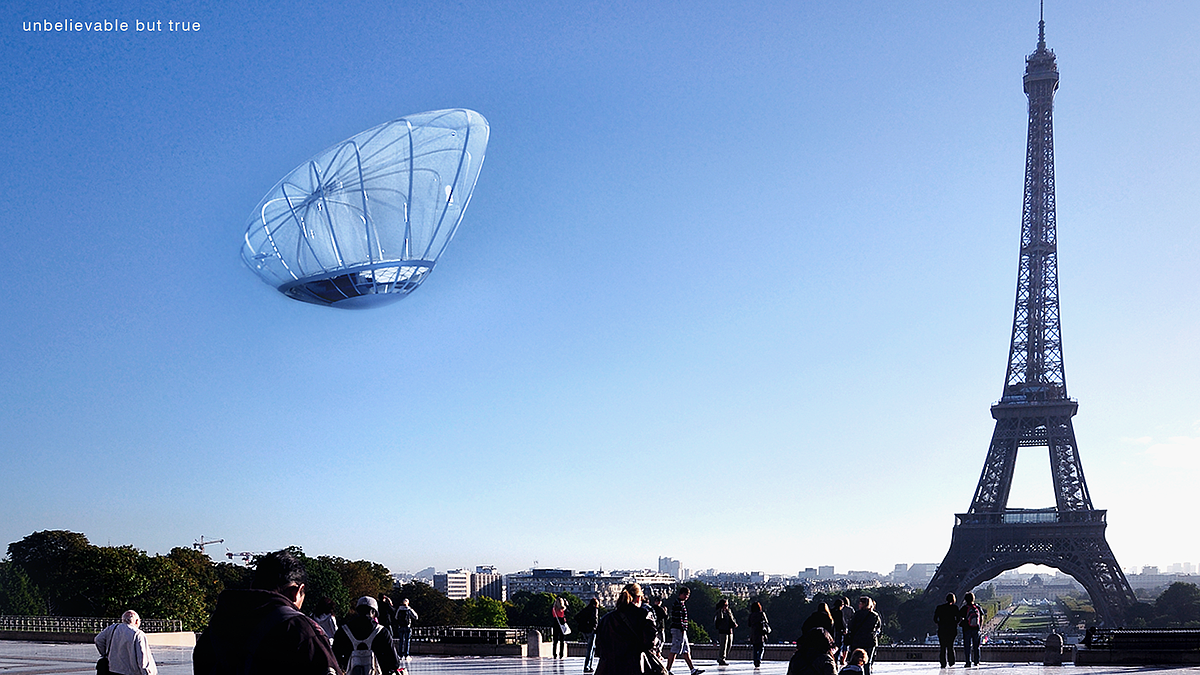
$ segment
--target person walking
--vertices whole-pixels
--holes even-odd
[[[832,635],[838,650],[835,653],[835,662],[842,663],[845,644],[845,637],[847,622],[843,610],[845,603],[845,598],[836,598],[834,607],[831,611],[831,617],[833,624]]]
[[[952,592],[946,595],[946,602],[936,607],[934,612],[933,619],[937,627],[937,633],[939,644],[939,658],[942,668],[954,666],[955,662],[954,644],[958,633],[959,609],[956,603],[956,597]]]
[[[565,658],[566,648],[565,636],[570,633],[570,628],[566,619],[566,612],[567,604],[565,599],[560,596],[554,600],[551,610],[553,622],[552,630],[553,634],[552,652],[553,658]]]
[[[95,644],[102,657],[106,658],[108,663],[108,671],[114,675],[157,675],[157,667],[150,650],[145,633],[140,630],[140,616],[134,610],[126,610],[122,615],[120,622],[112,624],[99,633],[94,639]]]
[[[363,596],[357,600],[355,610],[344,622],[338,631],[333,644],[333,651],[346,675],[368,675],[381,672],[386,675],[397,672],[400,667],[389,630],[378,621],[379,611],[378,601],[369,596]]]
[[[771,633],[771,629],[768,618],[760,602],[756,601],[751,603],[747,625],[749,630],[754,667],[759,668],[764,657],[766,640]]]
[[[668,613],[662,605],[663,600],[660,596],[655,596],[650,599],[650,610],[652,611],[657,631],[657,637],[654,648],[655,653],[661,655],[662,647],[666,642],[669,619]]]
[[[981,629],[986,620],[985,611],[981,606],[975,603],[975,595],[971,592],[966,592],[964,596],[964,604],[959,610],[959,622],[962,629],[964,648],[964,666],[969,667],[973,665],[979,666],[981,637]]]
[[[327,596],[323,596],[318,602],[313,618],[329,640],[331,645],[336,634],[338,626],[336,618],[334,615],[335,607],[333,600]]]
[[[603,616],[596,629],[596,644],[600,655],[594,675],[649,675],[662,672],[662,664],[653,650],[658,636],[652,612],[643,605],[644,599],[640,585],[635,583],[625,585],[618,598],[616,608]]]
[[[717,664],[723,666],[728,665],[727,658],[733,643],[733,631],[738,625],[731,609],[727,599],[723,598],[717,603],[714,621],[715,627],[718,634],[718,651]]]
[[[849,597],[843,596],[841,602],[843,617],[843,621],[846,633],[843,633],[841,646],[838,657],[839,662],[845,662],[849,653],[848,634],[850,623],[853,618],[855,612],[855,608]]]
[[[677,595],[670,612],[670,626],[671,642],[668,652],[666,668],[669,674],[676,658],[681,656],[688,666],[692,675],[698,675],[704,671],[695,667],[691,657],[687,631],[689,623],[686,601],[690,595],[690,589],[682,585],[678,590]]]
[[[851,650],[861,649],[868,655],[863,665],[864,675],[869,675],[882,623],[880,616],[874,609],[874,601],[866,595],[859,597],[858,608],[849,626],[848,631]]]
[[[584,673],[593,673],[593,663],[595,650],[596,632],[600,618],[600,602],[598,597],[593,597],[586,606],[575,615],[574,619],[576,627],[585,639],[585,650]]]
[[[411,660],[410,651],[413,624],[418,620],[418,615],[411,606],[408,598],[402,598],[396,610],[395,621],[396,628],[395,635],[398,647],[398,655],[401,660]]]

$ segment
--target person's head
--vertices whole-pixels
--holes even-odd
[[[677,595],[680,600],[685,600],[689,597],[690,593],[690,589],[685,586],[681,586],[677,591]]]
[[[408,598],[404,598],[401,600],[401,604],[406,607],[408,607],[410,602]]]
[[[750,611],[755,612],[761,612],[763,611],[761,603],[759,601],[755,601],[750,604]]]
[[[130,625],[134,628],[138,628],[140,625],[140,617],[136,611],[132,610],[126,610],[121,617],[122,622]]]
[[[828,604],[824,602],[820,602],[818,606],[816,611],[824,616],[829,618],[832,623],[832,615],[829,608]]]
[[[728,599],[722,598],[717,602],[716,607],[718,611],[726,609],[728,606]]]
[[[378,611],[379,607],[377,601],[373,598],[369,596],[364,596],[357,599],[355,610],[358,614],[373,618],[378,616]]]
[[[619,596],[617,602],[618,606],[633,605],[641,605],[644,597],[640,585],[636,583],[630,583],[624,587]]]
[[[852,603],[849,597],[847,596],[842,597],[843,602],[843,606],[846,607],[853,607]]]
[[[285,549],[264,555],[258,558],[252,584],[253,589],[274,591],[283,595],[293,602],[298,609],[304,603],[305,584],[307,579],[305,569],[301,560],[291,551]]]
[[[319,600],[316,607],[315,614],[317,616],[321,616],[334,613],[335,607],[333,600],[327,596],[322,596]]]
[[[860,666],[866,664],[867,656],[865,650],[860,648],[861,649],[856,649],[851,652],[848,658],[848,663],[851,664]]]
[[[844,607],[845,606],[845,602],[843,598],[837,598],[835,601],[835,609],[840,609]]]
[[[975,597],[973,592],[966,592],[964,596],[964,600],[967,604],[971,604],[975,602]]]
[[[858,600],[858,605],[860,609],[870,609],[874,603],[870,597],[863,595]]]
[[[954,593],[948,593],[946,596],[946,602],[952,604],[956,603],[956,597]]]
[[[822,627],[815,627],[810,629],[803,635],[800,647],[804,652],[813,657],[825,653],[831,652],[837,645],[827,630]]]
[[[653,606],[661,606],[663,601],[662,597],[658,596],[654,596],[649,600]]]
[[[385,594],[381,594],[379,597],[379,605],[384,606],[391,607],[393,604],[391,598]]]
[[[592,597],[588,605],[592,608],[600,608],[600,601],[598,597]]]
[[[560,596],[555,599],[554,604],[557,608],[562,609],[566,608],[567,604],[564,598]]]

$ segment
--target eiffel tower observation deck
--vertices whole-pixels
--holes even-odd
[[[1094,508],[1085,481],[1072,422],[1079,404],[1067,394],[1059,312],[1053,134],[1053,100],[1060,81],[1054,52],[1046,46],[1044,20],[1040,20],[1037,49],[1027,57],[1023,85],[1030,105],[1017,289],[1007,371],[1001,399],[990,408],[997,424],[969,511],[957,514],[950,550],[927,588],[927,597],[939,598],[947,592],[960,595],[1004,571],[1029,563],[1054,567],[1074,577],[1088,591],[1098,616],[1109,626],[1118,625],[1136,599],[1105,538],[1106,512]],[[1056,504],[1052,509],[1009,509],[1008,502],[1018,450],[1048,449]]]

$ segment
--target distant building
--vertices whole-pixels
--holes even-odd
[[[503,575],[499,574],[494,566],[477,566],[475,573],[471,574],[470,581],[470,597],[489,597],[503,602],[507,600],[506,586]]]
[[[433,587],[442,592],[451,600],[459,600],[471,597],[470,572],[463,569],[449,570],[444,574],[433,574]]]
[[[835,571],[834,566],[818,566],[818,571],[817,576],[821,579],[831,579],[835,577]]]
[[[677,560],[667,557],[658,557],[658,573],[669,575],[678,580],[683,580],[681,567],[681,563]]]
[[[652,596],[667,597],[678,585],[677,579],[670,575],[649,570],[633,571],[592,571],[578,572],[562,569],[535,569],[506,576],[507,592],[510,597],[520,592],[561,594],[569,593],[585,601],[597,596],[603,606],[613,606],[625,584],[637,582],[646,594]]]

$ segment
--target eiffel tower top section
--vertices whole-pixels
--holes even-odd
[[[1059,77],[1054,53],[1046,47],[1044,19],[1039,24],[1038,48],[1026,59],[1024,89],[1029,100],[1029,116],[1019,269],[1012,335],[1004,390],[998,406],[1003,407],[1068,401],[1062,347],[1059,313],[1053,135],[1053,98],[1058,87]]]

